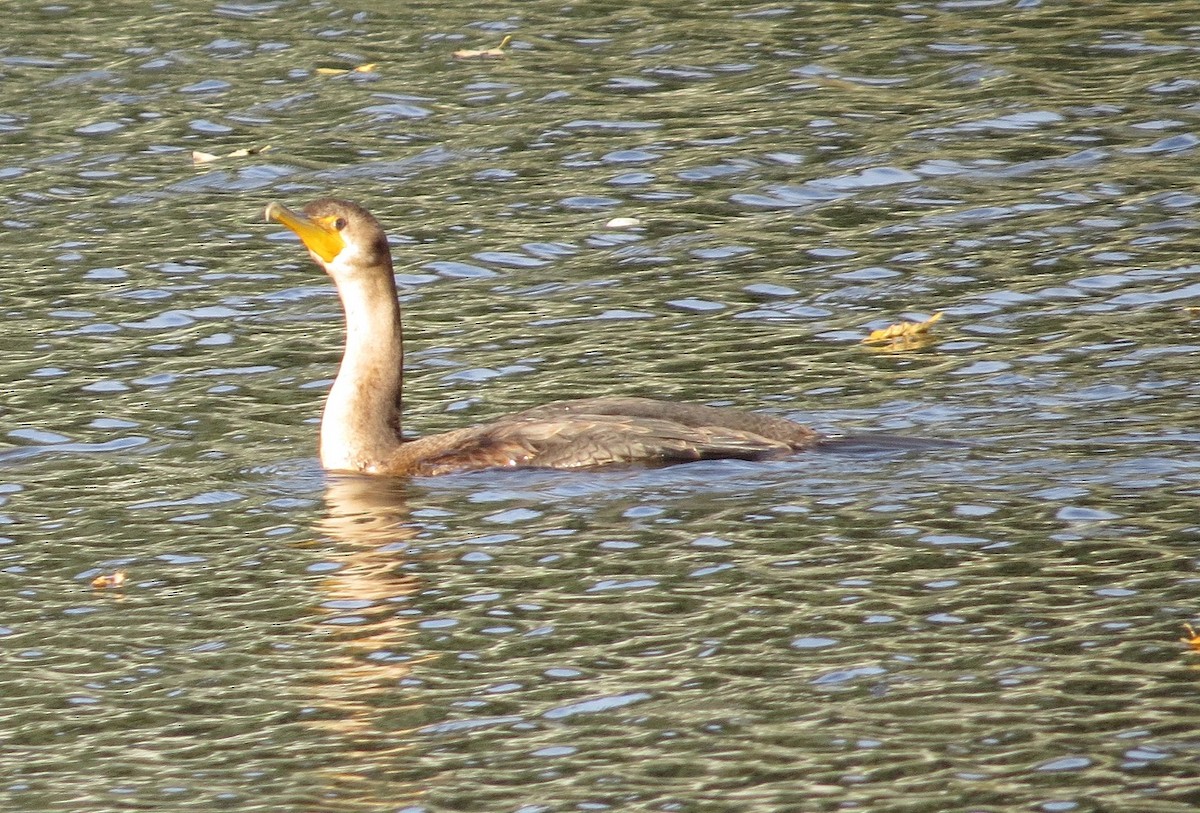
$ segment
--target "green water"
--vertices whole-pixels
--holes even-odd
[[[0,34],[0,368],[5,394],[0,410],[0,808],[6,811],[520,811],[1189,811],[1200,801],[1195,689],[1200,659],[1178,640],[1200,611],[1197,329],[1196,59],[1200,38],[1191,4],[1019,2],[728,4],[513,3],[490,6],[309,3],[12,3]],[[659,470],[485,473],[403,482],[326,478],[315,461],[316,419],[341,346],[337,298],[290,234],[260,219],[267,200],[297,204],[329,193],[362,201],[390,229],[408,338],[406,429],[432,433],[566,396],[637,394],[770,410],[836,433],[880,432],[967,442],[967,448],[810,454],[772,463],[713,462]],[[926,347],[896,354],[862,346],[869,329],[945,312]],[[455,49],[494,47],[511,33],[505,59],[456,60]],[[193,166],[190,153],[269,147],[265,152]],[[93,578],[122,570],[122,589],[94,589]]]

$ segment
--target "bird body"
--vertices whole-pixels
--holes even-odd
[[[735,411],[631,397],[614,397],[554,402],[488,423],[403,443],[383,468],[431,475],[489,467],[531,467],[576,468],[637,463],[665,464],[720,458],[753,460],[783,456],[811,442],[815,435],[804,427],[789,421],[758,416],[741,426],[729,416],[750,417]]]
[[[297,213],[278,203],[267,205],[266,216],[294,230],[337,287],[346,322],[346,344],[338,374],[326,400],[320,430],[320,462],[325,469],[394,476],[434,475],[499,467],[583,468],[635,464],[659,465],[715,458],[754,460],[780,457],[816,444],[818,437],[812,429],[785,419],[739,410],[630,397],[604,397],[554,402],[487,423],[412,440],[401,437],[403,350],[401,319],[390,252],[383,229],[371,214],[353,202],[326,198],[312,202]]]

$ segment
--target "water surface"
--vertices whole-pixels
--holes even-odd
[[[6,810],[654,811],[1191,810],[1199,802],[1195,656],[1178,640],[1198,609],[1196,298],[1197,27],[1187,4],[1021,2],[624,5],[529,2],[488,6],[299,3],[21,4],[7,11],[0,47],[0,291],[4,310],[0,661],[0,805]],[[585,473],[496,471],[399,483],[324,476],[315,459],[316,420],[341,347],[337,298],[290,234],[260,220],[264,204],[329,194],[361,200],[390,228],[406,315],[408,430],[435,432],[560,398],[600,394],[649,395],[771,411],[838,433],[884,432],[967,443],[919,451],[822,452],[759,465],[737,462]],[[925,348],[876,352],[859,343],[871,328],[945,312]],[[509,33],[505,59],[456,60],[455,49],[495,47]],[[94,577],[126,571],[123,589],[93,589]],[[193,167],[193,149],[223,157]]]

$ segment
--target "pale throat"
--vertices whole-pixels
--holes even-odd
[[[341,367],[327,397],[322,417],[320,436],[320,463],[329,470],[369,471],[382,465],[399,446],[399,399],[402,380],[403,354],[400,313],[390,269],[386,276],[366,278],[362,275],[335,277],[345,316],[346,340]]]

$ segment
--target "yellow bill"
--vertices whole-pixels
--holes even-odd
[[[281,203],[272,201],[265,210],[265,219],[276,221],[296,233],[306,247],[326,262],[332,262],[345,247],[343,238],[336,226],[336,217],[313,219],[302,213],[295,212]]]

